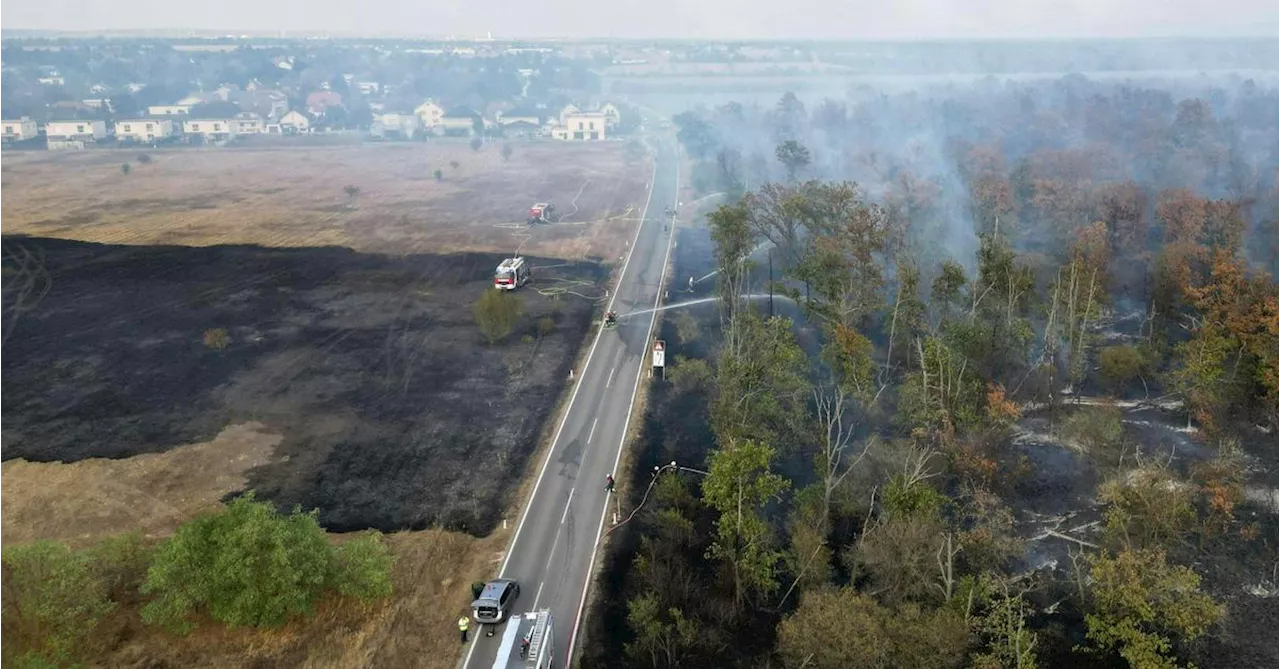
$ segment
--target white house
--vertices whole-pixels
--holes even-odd
[[[377,94],[380,89],[380,85],[378,82],[368,81],[361,81],[354,84],[361,94],[370,95]]]
[[[619,123],[621,116],[620,112],[616,106],[611,103],[602,104],[597,111],[605,115],[607,120],[607,125],[613,127]]]
[[[231,121],[233,135],[264,134],[264,123],[263,119],[260,115],[250,112],[241,112],[234,117]]]
[[[430,98],[413,110],[414,114],[418,116],[423,127],[433,129],[441,126],[445,112],[444,108],[432,100]]]
[[[578,112],[566,115],[563,123],[552,128],[552,136],[557,139],[564,140],[604,140],[606,136],[606,128],[608,124],[608,118],[605,114],[598,112]]]
[[[175,133],[174,122],[168,119],[130,119],[115,121],[115,135],[119,141],[152,142],[173,137]]]
[[[172,105],[152,105],[147,108],[148,115],[155,116],[188,115],[192,105],[186,104],[176,104]]]
[[[106,122],[101,120],[74,120],[72,121],[51,121],[46,124],[45,129],[46,138],[53,141],[68,140],[91,142],[107,138]]]
[[[421,119],[415,114],[399,113],[386,113],[377,117],[371,129],[374,135],[384,137],[410,139],[414,138],[422,129]]]
[[[2,121],[2,130],[0,130],[0,137],[5,141],[22,141],[32,139],[38,135],[38,127],[36,121],[28,117],[22,117],[21,119],[15,120],[6,120]]]
[[[190,137],[199,137],[209,141],[229,140],[235,136],[232,127],[233,119],[192,119],[183,121],[183,133]]]
[[[310,133],[312,129],[312,121],[308,116],[296,110],[292,110],[283,115],[278,124],[280,126],[282,134],[303,134]]]
[[[440,126],[446,134],[463,135],[469,135],[474,134],[476,121],[481,118],[479,113],[467,107],[457,107],[444,114],[441,118]]]
[[[540,126],[543,120],[542,114],[537,109],[521,108],[515,108],[505,112],[499,112],[497,119],[500,125],[505,126],[515,123],[525,123]]]
[[[581,111],[578,107],[572,104],[568,104],[562,109],[558,117],[559,125],[563,126],[567,126],[568,121],[567,120],[570,115],[578,113]]]

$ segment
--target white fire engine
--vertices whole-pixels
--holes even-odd
[[[502,290],[513,290],[526,284],[530,278],[530,271],[528,265],[523,257],[505,258],[496,269],[494,277],[494,288]]]
[[[502,638],[493,669],[548,669],[552,666],[553,643],[553,617],[548,609],[523,614],[510,618]]]

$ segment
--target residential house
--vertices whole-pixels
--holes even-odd
[[[432,100],[430,98],[413,110],[414,114],[418,116],[423,127],[429,129],[434,129],[442,127],[442,121],[445,111],[443,107]]]
[[[49,121],[45,126],[46,138],[51,141],[66,141],[95,142],[108,137],[106,122],[102,120],[70,120],[68,121]]]
[[[38,82],[43,85],[58,86],[65,85],[65,79],[61,76],[46,76],[38,78]]]
[[[509,138],[533,138],[543,135],[543,129],[542,125],[522,120],[517,120],[512,122],[502,124],[502,135]]]
[[[286,95],[282,92],[259,87],[251,91],[231,91],[228,101],[234,103],[243,111],[257,114],[265,119],[278,119],[288,111],[288,100]]]
[[[95,84],[90,87],[90,93],[94,95],[103,95],[108,93],[112,90],[110,87],[104,84],[98,83],[100,84]]]
[[[17,120],[6,120],[2,121],[2,130],[0,130],[0,138],[7,142],[13,142],[29,140],[38,136],[38,127],[36,121],[28,117],[23,117]]]
[[[96,110],[100,110],[109,112],[113,111],[113,107],[109,98],[91,98],[81,100],[81,103],[86,107]]]
[[[297,110],[291,110],[281,117],[278,124],[281,130],[282,134],[307,134],[311,132],[313,123],[312,119],[304,113]]]
[[[147,114],[151,116],[167,116],[178,115],[182,116],[189,115],[192,105],[188,104],[174,104],[172,105],[152,105],[147,108]]]
[[[355,82],[355,87],[359,90],[361,94],[368,95],[374,95],[378,93],[381,88],[379,82],[367,81]]]
[[[374,136],[392,139],[412,139],[422,131],[422,123],[419,115],[408,113],[385,113],[375,118],[371,131]]]
[[[250,112],[241,112],[234,117],[231,121],[233,135],[241,135],[264,134],[264,123],[263,119],[260,115]]]
[[[611,103],[605,103],[596,110],[606,116],[608,127],[614,127],[621,121],[621,114],[618,108]]]
[[[542,126],[543,118],[539,110],[527,108],[515,108],[508,111],[497,113],[497,120],[499,125],[506,126],[516,123],[525,123],[537,126]]]
[[[605,114],[598,112],[578,112],[566,115],[564,124],[553,127],[552,136],[557,139],[564,140],[604,140],[606,136],[606,128],[608,124],[608,118]]]
[[[192,119],[183,121],[183,131],[186,136],[193,139],[197,138],[207,141],[225,141],[234,138],[233,125],[233,119]]]
[[[330,91],[317,91],[308,95],[306,99],[306,105],[307,111],[314,115],[319,116],[323,115],[326,108],[331,107],[343,106],[343,98],[341,94]]]
[[[475,134],[475,128],[482,115],[468,107],[457,107],[450,110],[442,116],[440,126],[446,135],[458,135],[467,136]]]
[[[171,138],[175,133],[174,121],[167,119],[132,119],[116,121],[114,128],[115,135],[118,140],[150,143]]]
[[[581,110],[576,106],[572,104],[568,104],[562,109],[558,117],[559,125],[566,126],[568,117],[573,114],[579,113]]]

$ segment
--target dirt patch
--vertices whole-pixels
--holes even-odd
[[[153,162],[135,165],[128,175],[121,173],[120,163],[136,161],[136,151],[20,152],[5,155],[6,177],[3,211],[5,232],[107,243],[150,245],[256,244],[275,247],[346,246],[360,251],[392,253],[436,253],[466,251],[508,251],[523,244],[525,253],[570,259],[617,257],[633,232],[651,173],[648,161],[622,143],[514,142],[510,161],[503,161],[498,142],[473,152],[465,143],[446,142],[312,146],[272,146],[266,143],[235,148],[146,150]],[[525,227],[528,206],[537,201],[553,202],[559,209],[550,226]],[[353,197],[344,191],[349,184],[360,189]]]
[[[383,256],[336,248],[268,249],[257,247],[127,247],[6,236],[5,250],[19,246],[42,258],[53,284],[46,297],[13,325],[7,313],[3,364],[3,458],[68,462],[166,452],[180,445],[209,440],[230,424],[256,420],[281,439],[270,462],[249,470],[247,487],[284,507],[319,508],[321,521],[329,530],[449,528],[483,536],[496,525],[532,454],[603,293],[604,270],[599,265],[532,259],[536,283],[518,293],[526,312],[515,332],[497,345],[487,346],[472,320],[469,305],[492,286],[492,271],[501,256],[483,254]]]
[[[84,545],[113,534],[138,531],[149,537],[170,535],[178,525],[200,513],[218,507],[221,497],[244,487],[248,470],[266,463],[281,437],[267,432],[262,424],[249,423],[228,427],[210,442],[181,446],[164,453],[142,455],[120,460],[94,458],[71,463],[12,460],[0,464],[0,476],[4,493],[2,539],[4,543],[49,539],[62,540],[75,545]]]

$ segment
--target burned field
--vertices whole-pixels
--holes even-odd
[[[124,458],[210,439],[228,425],[257,420],[282,438],[267,464],[248,471],[248,488],[281,505],[319,509],[321,522],[332,530],[422,528],[438,524],[480,535],[495,526],[533,451],[595,312],[594,297],[604,293],[601,265],[530,258],[536,282],[517,293],[525,312],[513,333],[491,347],[477,329],[469,307],[491,284],[499,254],[382,256],[338,248],[275,249],[252,246],[115,246],[63,240],[5,236],[4,459],[71,462],[95,457]],[[39,259],[48,292],[32,307],[15,313],[13,250],[24,249]]]

